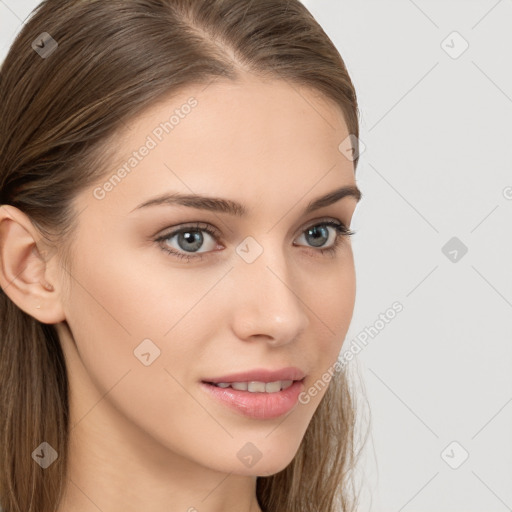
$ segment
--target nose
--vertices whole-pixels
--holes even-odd
[[[309,323],[307,297],[301,296],[305,293],[300,286],[300,275],[292,271],[283,254],[275,250],[266,249],[254,262],[248,263],[242,260],[237,261],[235,267],[231,273],[233,281],[233,307],[229,309],[232,316],[232,328],[239,339],[248,340],[260,337],[265,338],[270,345],[277,346],[292,342],[306,329]]]

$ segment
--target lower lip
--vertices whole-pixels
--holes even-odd
[[[231,388],[221,388],[201,381],[201,386],[216,399],[246,416],[256,419],[270,419],[279,417],[292,410],[297,403],[299,395],[304,389],[303,379],[300,381],[294,381],[292,385],[288,388],[275,393],[257,392],[242,391]]]

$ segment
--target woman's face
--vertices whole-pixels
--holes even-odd
[[[79,195],[73,205],[80,214],[73,250],[62,306],[66,322],[58,325],[69,371],[72,393],[72,425],[95,424],[106,439],[123,439],[133,456],[151,453],[167,462],[170,453],[214,470],[250,475],[277,473],[291,462],[326,388],[323,377],[337,359],[351,319],[355,296],[355,273],[350,239],[325,222],[349,226],[358,199],[352,192],[307,212],[307,205],[343,187],[355,187],[353,162],[337,149],[349,134],[340,110],[311,91],[279,81],[264,82],[253,78],[235,83],[217,80],[208,86],[195,86],[151,108],[123,129],[111,150],[117,154],[106,177]],[[278,370],[296,366],[306,376],[295,392],[262,395],[229,389],[239,407],[220,400],[203,381],[256,369]],[[155,198],[175,194],[201,196],[177,202],[161,201],[141,207]],[[298,401],[297,394],[317,383],[318,392]],[[239,203],[245,212],[228,210],[227,201]]]

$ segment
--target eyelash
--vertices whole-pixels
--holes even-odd
[[[302,233],[304,233],[312,228],[322,226],[330,226],[336,229],[336,237],[332,246],[323,249],[321,248],[316,250],[323,255],[333,255],[338,249],[344,238],[354,235],[355,231],[349,229],[342,223],[328,220],[315,223],[306,228]],[[198,222],[193,225],[189,225],[156,238],[154,242],[163,242],[183,232],[192,231],[205,231],[215,239],[220,238],[220,233],[207,224]],[[164,245],[160,246],[163,251],[176,257],[188,261],[196,259],[201,260],[204,254],[208,254],[208,252],[196,253],[185,253],[179,252]]]

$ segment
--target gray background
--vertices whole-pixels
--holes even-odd
[[[356,307],[344,349],[398,300],[404,310],[372,336],[349,366],[360,371],[371,413],[371,434],[363,455],[359,476],[364,482],[361,511],[386,512],[500,512],[512,509],[512,320],[512,0],[434,1],[304,0],[339,49],[355,84],[361,109],[361,140],[365,146],[356,176],[364,195],[351,226],[358,232],[353,239],[358,285]],[[0,0],[0,60],[37,1]],[[457,240],[443,252],[442,247],[455,236]]]

